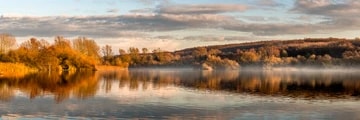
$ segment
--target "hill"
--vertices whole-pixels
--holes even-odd
[[[360,40],[350,39],[328,38],[305,38],[307,39],[287,40],[282,40],[284,41],[278,40],[266,41],[252,42],[233,44],[220,45],[208,46],[204,46],[205,48],[210,49],[217,49],[224,53],[236,53],[238,49],[239,50],[243,50],[256,49],[267,47],[275,47],[279,49],[285,50],[288,52],[289,56],[295,57],[298,55],[305,55],[310,53],[313,54],[320,54],[322,55],[327,54],[331,54],[332,56],[341,57],[341,53],[345,50],[352,49],[352,47],[357,46],[357,48],[360,44]],[[195,50],[199,48],[200,47],[196,47],[194,48],[190,48],[177,51],[175,51],[175,53],[186,54],[190,54]],[[350,46],[345,46],[347,45],[345,44],[350,45]],[[333,53],[336,52],[338,53]]]
[[[130,67],[142,67],[149,66],[153,67],[156,66],[160,67],[171,66],[204,66],[204,64],[213,68],[235,68],[239,65],[244,67],[248,66],[269,67],[276,67],[293,66],[298,67],[302,66],[319,67],[343,67],[347,66],[354,67],[360,65],[360,40],[358,39],[323,38],[305,38],[307,39],[289,40],[282,40],[264,41],[233,44],[220,45],[197,47],[185,49],[173,52],[157,52],[139,55],[142,56],[152,56],[152,63],[148,64],[130,64]]]

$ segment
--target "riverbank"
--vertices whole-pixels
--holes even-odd
[[[99,71],[111,71],[122,70],[126,70],[129,68],[126,68],[118,66],[112,66],[102,65],[98,65],[97,67],[96,65],[96,70]]]
[[[22,63],[10,63],[0,62],[0,77],[21,77],[26,75],[27,74],[42,71],[37,69],[29,67]],[[102,72],[110,71],[125,70],[129,68],[126,68],[117,66],[113,66],[99,65],[100,66],[96,66],[96,71]],[[68,71],[72,71],[74,72],[77,70],[75,69],[71,69]]]

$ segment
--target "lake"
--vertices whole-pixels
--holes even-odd
[[[360,76],[359,71],[335,70],[251,70],[205,71],[189,69],[131,69],[127,70],[89,72],[69,73],[44,73],[30,74],[23,77],[11,78],[0,78],[0,119],[118,119],[344,119],[349,120],[360,119]]]

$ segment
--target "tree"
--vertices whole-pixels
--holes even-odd
[[[72,64],[76,64],[77,63],[77,59],[74,58],[78,56],[76,54],[71,47],[70,41],[61,36],[56,36],[54,41],[54,45],[53,45],[55,49],[58,60],[59,58],[60,64],[63,68],[64,69],[68,68],[69,64],[74,63]]]
[[[70,41],[61,36],[56,36],[55,39],[55,43],[54,44],[56,48],[60,49],[64,50],[62,49],[67,49],[67,50],[71,49],[70,42]]]
[[[258,50],[259,55],[264,59],[267,59],[265,58],[273,56],[277,57],[280,57],[280,52],[279,48],[278,48],[274,46],[267,46],[263,47],[260,47]]]
[[[332,64],[332,57],[328,54],[323,55],[325,56],[319,56],[318,60],[319,59],[318,61],[321,62],[322,65],[326,67],[327,66],[333,65]]]
[[[129,49],[129,53],[132,54],[139,54],[140,53],[139,49],[134,47],[130,47]]]
[[[265,67],[270,67],[274,65],[282,63],[282,60],[280,58],[273,55],[272,55],[268,57],[265,57],[264,62]]]
[[[57,58],[57,54],[54,47],[52,46],[50,47],[48,47],[40,50],[37,58],[37,62],[41,65],[42,69],[52,70],[56,70],[58,66],[60,63],[59,59]]]
[[[135,64],[140,62],[140,58],[139,53],[140,53],[139,49],[134,47],[130,47],[129,50],[128,49],[131,59],[132,62],[130,63],[134,64],[135,62]]]
[[[81,53],[90,57],[99,58],[99,52],[100,48],[94,40],[89,39],[85,37],[78,37],[78,38],[73,40],[73,48]]]
[[[125,55],[126,53],[127,52],[123,49],[119,49],[119,54],[121,55]]]
[[[29,50],[36,51],[40,50],[40,49],[45,47],[46,46],[41,44],[44,44],[38,40],[35,38],[30,38],[30,40],[24,42],[19,46],[25,48]],[[43,43],[45,44],[47,43]]]
[[[161,52],[163,51],[159,48],[154,49],[152,52],[155,53]]]
[[[0,34],[0,54],[6,53],[7,51],[15,45],[16,41],[15,37],[10,34],[2,33],[4,34]]]
[[[40,62],[37,61],[40,59],[38,59],[40,55],[39,54],[41,47],[40,48],[41,44],[40,41],[39,41],[35,38],[30,38],[30,40],[25,41],[22,43],[21,43],[20,47],[17,51],[20,57],[20,60],[26,63],[27,65],[39,68],[41,67]]]
[[[218,49],[210,49],[208,52],[209,55],[216,55],[221,53],[222,52]]]
[[[102,50],[103,56],[106,58],[110,58],[113,56],[112,47],[110,45],[107,45],[103,46],[101,50]]]
[[[148,49],[146,48],[142,48],[142,51],[145,55],[148,51]]]
[[[170,52],[157,52],[156,54],[155,52],[154,60],[158,61],[160,64],[163,64],[171,62],[174,58],[174,54],[173,56]]]
[[[212,55],[209,55],[204,63],[206,64],[204,65],[208,65],[212,68],[221,69],[237,69],[239,68],[239,64],[235,61],[227,59],[228,58],[222,59],[220,57]]]
[[[240,62],[249,63],[255,63],[259,61],[260,60],[260,56],[258,56],[255,50],[256,49],[251,49],[249,50],[244,52],[240,52]]]
[[[193,56],[197,57],[206,56],[207,54],[207,49],[204,47],[199,47],[195,49],[193,53]]]

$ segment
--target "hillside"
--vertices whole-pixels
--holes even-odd
[[[279,66],[293,66],[330,67],[348,66],[355,67],[360,65],[360,40],[358,39],[321,38],[305,38],[307,39],[291,40],[285,40],[281,41],[279,40],[267,41],[253,42],[234,44],[219,45],[198,47],[185,49],[173,52],[168,52],[166,53],[177,57],[174,59],[170,60],[169,64],[162,64],[159,66],[186,64],[184,65],[200,66],[204,63],[216,68],[226,68],[233,65],[237,66],[236,63],[243,67],[246,66],[274,67]],[[152,53],[156,58],[156,53]]]
[[[329,38],[305,38],[307,39],[287,40],[282,40],[284,41],[278,40],[266,41],[252,42],[233,44],[220,45],[208,46],[202,46],[208,49],[217,49],[224,53],[236,53],[238,49],[239,50],[241,50],[258,49],[264,47],[275,47],[280,49],[285,50],[288,52],[289,56],[295,57],[298,55],[315,54],[319,54],[323,55],[326,54],[330,54],[335,57],[342,57],[341,53],[345,51],[345,50],[349,50],[353,48],[355,46],[358,47],[360,46],[360,40],[349,39]],[[190,48],[177,51],[175,51],[175,53],[184,54],[190,54],[199,47],[194,47],[196,48]],[[354,45],[354,46],[350,46],[346,46],[346,44],[350,45]]]

